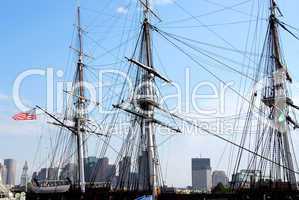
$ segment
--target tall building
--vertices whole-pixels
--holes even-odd
[[[251,170],[243,169],[239,172],[237,173],[232,175],[232,183],[234,188],[239,188],[241,186],[243,188],[250,188],[250,185],[255,183],[255,182],[259,181],[260,175],[261,175],[261,171],[259,170]]]
[[[131,167],[131,157],[127,156],[125,156],[119,163],[119,183],[121,187],[125,187],[127,188],[129,187]]]
[[[138,189],[143,190],[147,190],[149,186],[148,183],[149,178],[148,161],[147,151],[142,151],[141,155],[138,158]]]
[[[72,163],[69,163],[65,165],[62,169],[60,173],[60,175],[59,179],[62,180],[69,180],[73,183],[78,180],[78,169],[77,165]]]
[[[48,174],[47,169],[48,168],[43,168],[38,172],[37,179],[40,181],[45,181],[47,178],[47,172]]]
[[[58,180],[59,168],[57,167],[51,167],[47,169],[47,180]]]
[[[225,187],[228,183],[228,179],[225,172],[224,171],[220,171],[216,170],[218,171],[213,171],[212,178],[212,187],[214,187],[218,185],[220,183],[222,183]]]
[[[97,169],[98,158],[93,156],[91,157],[89,157],[85,158],[85,176],[86,182],[92,182],[95,177],[95,172]]]
[[[0,184],[4,184],[3,179],[3,177],[4,165],[3,166],[1,162],[0,164]]]
[[[112,164],[109,164],[107,170],[106,181],[112,182],[112,181],[114,178],[116,174],[116,165]]]
[[[38,180],[38,172],[34,171],[36,172],[33,172],[32,177],[31,176],[32,180]]]
[[[212,186],[212,179],[211,172],[210,159],[208,158],[192,158],[192,188],[197,190],[206,191],[210,191]]]
[[[28,180],[28,164],[26,160],[25,163],[23,167],[23,170],[21,175],[20,186],[26,186],[28,182],[29,178]]]
[[[109,159],[106,157],[102,157],[104,158],[99,158],[98,161],[96,168],[94,171],[95,171],[95,176],[96,182],[104,182],[106,181],[107,173],[109,165]]]
[[[116,167],[115,165],[111,165],[109,164],[109,160],[107,157],[99,158],[99,159],[95,157],[89,157],[88,159],[87,157],[86,168],[86,176],[90,177],[88,179],[88,180],[98,182],[111,182],[116,173]]]
[[[6,185],[7,175],[7,169],[5,165],[2,165],[2,173],[0,173],[0,175],[2,180],[2,184],[5,185]]]
[[[6,185],[15,185],[16,177],[16,161],[13,159],[5,159],[4,162],[5,167],[6,165],[7,172]]]

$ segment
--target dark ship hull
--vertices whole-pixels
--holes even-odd
[[[83,194],[77,189],[70,189],[69,191],[60,193],[36,193],[32,191],[28,192],[26,195],[26,200],[128,200],[135,199],[148,193],[141,192],[137,192],[131,191],[133,192],[119,191],[110,191],[110,189],[106,188],[86,188],[86,192]]]
[[[242,190],[231,193],[226,193],[204,194],[196,193],[184,194],[172,192],[161,192],[157,199],[160,200],[299,200],[299,192],[292,190],[266,190],[262,188],[252,190],[246,189]],[[35,193],[31,191],[26,194],[26,200],[133,200],[144,195],[149,194],[148,192],[126,191],[112,191],[108,188],[86,188],[86,193],[82,194],[79,189],[71,188],[69,191],[61,193]]]

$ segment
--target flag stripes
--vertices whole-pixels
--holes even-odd
[[[31,110],[27,112],[23,112],[15,114],[12,118],[15,120],[19,121],[26,120],[36,120],[37,118],[36,114],[36,110],[34,109]]]

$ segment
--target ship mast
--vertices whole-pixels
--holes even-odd
[[[155,134],[154,125],[152,120],[147,120],[153,118],[154,112],[154,107],[153,102],[155,102],[154,97],[154,87],[153,89],[154,74],[148,71],[149,72],[145,73],[141,83],[143,85],[141,93],[144,94],[138,100],[140,105],[145,112],[145,116],[146,114],[148,119],[145,118],[142,123],[143,131],[147,139],[146,149],[147,149],[148,168],[149,182],[149,189],[153,191],[153,197],[155,198],[157,194],[156,193],[156,163],[154,135]],[[149,19],[150,15],[150,4],[149,0],[146,0],[145,3],[144,8],[143,31],[144,35],[143,40],[141,44],[144,44],[142,51],[144,50],[143,58],[141,58],[146,66],[153,68],[152,48],[152,44],[151,31]]]
[[[282,153],[284,163],[283,163],[286,167],[285,174],[289,183],[292,185],[296,184],[296,179],[294,171],[294,166],[288,138],[290,132],[287,119],[288,117],[288,104],[291,100],[289,98],[287,93],[286,82],[291,80],[282,59],[281,53],[281,49],[279,40],[278,27],[277,11],[280,12],[275,0],[270,0],[270,8],[271,12],[269,21],[270,23],[270,32],[272,44],[272,58],[270,59],[274,59],[274,65],[272,77],[273,81],[272,89],[273,91],[272,96],[274,99],[273,105],[269,104],[266,104],[273,109],[273,117],[274,123],[273,123],[276,128],[275,134],[277,134],[277,136],[282,142],[279,151],[276,153],[279,160]],[[280,170],[278,170],[276,176],[281,178]]]
[[[78,101],[75,103],[77,104],[76,109],[76,114],[77,146],[78,162],[79,178],[79,182],[80,188],[82,193],[85,193],[85,184],[84,163],[84,154],[85,148],[84,134],[85,134],[83,127],[85,123],[85,119],[86,115],[85,116],[84,85],[84,68],[83,59],[84,55],[83,52],[82,35],[81,20],[80,11],[80,7],[78,7],[77,10],[77,26],[79,45],[78,55],[77,70],[77,74],[78,78],[76,77],[75,85],[75,89],[79,88],[78,93],[79,91],[78,97],[79,95]]]
[[[132,186],[142,192],[151,193],[153,198],[156,199],[158,195],[158,188],[162,177],[159,174],[160,170],[157,147],[155,138],[156,134],[155,127],[158,125],[176,132],[182,132],[177,128],[173,127],[155,118],[155,112],[159,110],[165,112],[159,105],[157,92],[154,87],[156,78],[170,85],[171,81],[161,74],[158,71],[154,66],[153,59],[152,33],[153,29],[151,22],[151,17],[154,17],[161,21],[159,17],[151,10],[150,0],[139,0],[140,3],[143,9],[143,18],[140,37],[136,47],[139,47],[139,54],[138,59],[134,59],[135,53],[132,58],[127,58],[129,62],[137,67],[137,72],[135,86],[133,95],[129,99],[130,103],[123,99],[119,104],[112,106],[115,108],[123,110],[138,119],[138,123],[140,132],[140,138],[138,150],[136,150],[140,160],[138,162],[138,184]],[[131,187],[129,181],[123,179],[127,178],[120,176],[119,184],[119,188],[122,189]],[[129,144],[124,144],[124,148],[131,148]],[[127,182],[127,187],[122,184],[124,181]],[[137,126],[133,124],[131,128]],[[125,154],[131,154],[126,152],[125,152]]]
[[[270,9],[267,34],[260,63],[260,67],[264,69],[265,76],[263,80],[263,88],[261,92],[261,103],[258,109],[260,115],[257,119],[257,123],[254,149],[255,155],[248,162],[248,170],[246,176],[241,181],[236,178],[232,183],[232,187],[236,189],[243,187],[249,177],[249,175],[251,184],[269,183],[269,189],[282,187],[288,183],[289,189],[296,189],[296,180],[293,157],[291,149],[290,130],[290,125],[293,125],[295,129],[299,127],[296,121],[291,118],[290,113],[291,107],[298,109],[298,106],[294,105],[288,93],[287,83],[293,83],[288,71],[282,53],[279,35],[279,28],[282,26],[277,16],[282,14],[275,0],[269,0]],[[250,106],[244,128],[244,132],[241,139],[241,146],[245,145],[247,134],[255,119],[252,114],[254,111],[254,106]],[[234,172],[235,174],[239,173],[240,164],[243,158],[243,149],[238,151]],[[257,92],[252,93],[251,105],[255,104]],[[259,183],[254,179],[259,177]],[[256,175],[251,175],[252,171]],[[261,154],[262,157],[256,156]],[[243,184],[235,184],[241,182]]]

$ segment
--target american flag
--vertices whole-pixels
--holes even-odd
[[[34,109],[36,108],[32,109],[29,111],[25,112],[21,112],[16,114],[12,117],[13,119],[18,121],[27,120],[36,120],[37,118],[36,113],[36,109]]]

